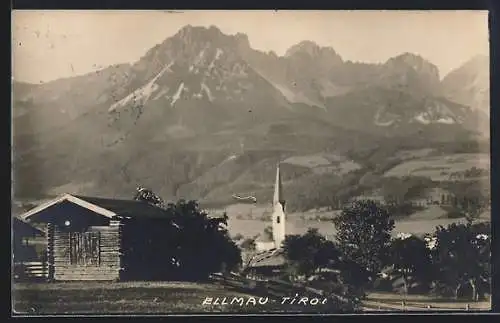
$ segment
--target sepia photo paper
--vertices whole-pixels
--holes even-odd
[[[13,10],[12,15],[12,285],[12,314],[20,316],[61,315],[179,315],[415,313],[482,312],[491,310],[490,111],[488,11],[248,11],[73,11]]]

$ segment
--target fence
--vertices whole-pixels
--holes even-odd
[[[48,264],[45,262],[38,261],[34,262],[28,262],[18,263],[14,264],[14,279],[19,281],[30,280],[39,280],[48,279],[49,273]]]

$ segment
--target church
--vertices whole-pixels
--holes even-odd
[[[271,241],[256,241],[257,254],[253,256],[245,267],[244,272],[247,277],[252,279],[263,280],[271,278],[277,278],[281,276],[286,263],[282,247],[286,234],[286,224],[285,201],[283,194],[283,190],[279,164],[278,163],[276,174],[273,199],[273,212],[271,217],[272,221],[272,239],[267,239]]]

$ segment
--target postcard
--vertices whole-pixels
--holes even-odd
[[[488,11],[101,11],[13,10],[12,23],[12,313],[17,316],[91,315],[326,314],[490,311],[491,305],[490,91],[489,72]]]

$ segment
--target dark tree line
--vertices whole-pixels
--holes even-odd
[[[452,224],[446,227],[437,227],[435,231],[424,238],[410,235],[395,237],[390,236],[395,225],[388,211],[378,203],[371,201],[359,201],[344,207],[342,214],[333,221],[337,231],[336,242],[326,240],[317,230],[310,229],[306,234],[286,236],[284,247],[289,274],[308,283],[312,281],[320,284],[335,293],[349,297],[362,297],[367,290],[373,289],[384,279],[390,283],[396,279],[402,279],[404,293],[409,293],[413,286],[419,286],[419,291],[434,292],[459,298],[469,287],[472,300],[476,301],[489,292],[491,282],[490,253],[490,224],[469,222],[462,224]]]

